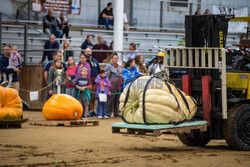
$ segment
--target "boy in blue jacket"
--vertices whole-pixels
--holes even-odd
[[[125,68],[122,73],[122,77],[124,81],[123,84],[123,88],[122,92],[128,83],[129,84],[134,78],[136,78],[140,76],[140,75],[137,68],[135,67],[136,63],[135,65],[135,60],[131,59],[125,64]]]

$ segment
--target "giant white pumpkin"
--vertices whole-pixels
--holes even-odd
[[[152,78],[152,80],[150,76],[145,76],[137,79],[131,84],[130,89],[129,86],[130,84],[127,85],[120,97],[120,102],[119,107],[121,111],[122,116],[126,122],[130,123],[153,124],[160,124],[173,123],[185,120],[189,120],[192,119],[196,112],[197,108],[195,102],[191,97],[180,90],[170,83],[166,83],[162,80],[157,78]],[[128,88],[129,92],[125,106],[124,105],[125,100],[128,92]],[[143,102],[143,94],[145,93],[144,100]],[[143,108],[146,110],[143,113]],[[148,83],[148,86],[145,85]]]

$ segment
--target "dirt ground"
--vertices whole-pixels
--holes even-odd
[[[121,122],[121,119],[112,118],[107,120],[100,120],[100,127],[59,127],[37,126],[33,126],[28,123],[24,124],[22,129],[0,129],[0,166],[76,166],[107,167],[117,166],[126,167],[140,166],[151,167],[151,166],[158,167],[164,166],[179,167],[190,167],[194,166],[207,167],[236,167],[241,166],[246,167],[250,167],[250,152],[238,151],[230,150],[224,140],[211,141],[206,147],[189,147],[182,144],[175,135],[163,135],[159,137],[145,137],[111,134],[111,123]],[[31,119],[29,120],[43,119],[41,112],[30,112],[24,112],[24,117]]]

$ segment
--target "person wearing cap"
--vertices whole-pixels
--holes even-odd
[[[148,71],[151,75],[156,73],[164,71],[164,66],[163,62],[164,58],[164,54],[163,52],[159,52],[157,56],[157,57],[150,66],[149,65]]]

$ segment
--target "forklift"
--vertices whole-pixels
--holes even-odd
[[[250,72],[247,68],[235,70],[233,67],[234,61],[238,54],[233,54],[225,49],[228,25],[230,19],[236,21],[237,19],[230,15],[189,15],[185,17],[185,29],[186,43],[185,47],[166,47],[164,57],[164,66],[169,79],[180,89],[194,98],[197,104],[197,112],[192,120],[178,124],[156,125],[143,125],[123,123],[118,123],[112,124],[112,133],[119,133],[134,134],[143,135],[152,134],[152,136],[158,136],[162,134],[177,134],[181,142],[190,146],[203,146],[213,139],[225,139],[231,149],[246,150],[250,150]],[[179,70],[185,71],[185,75],[177,75],[171,72]],[[241,21],[249,21],[249,17],[239,19]],[[249,46],[244,43],[245,49]],[[246,61],[244,67],[248,65]],[[123,131],[125,128],[127,131]]]
[[[241,38],[239,45],[243,53],[239,53],[239,51],[233,54],[224,49],[226,42],[228,20],[250,22],[250,17],[239,18],[235,18],[225,15],[213,15],[207,16],[203,15],[201,16],[186,16],[186,31],[186,38],[187,40],[186,47],[202,47],[209,48],[218,47],[222,48],[219,54],[219,64],[223,67],[216,69],[213,68],[207,69],[207,64],[202,62],[205,67],[188,69],[186,75],[181,78],[171,78],[182,90],[195,98],[197,102],[198,109],[195,118],[206,120],[208,123],[208,130],[205,132],[193,132],[189,134],[178,134],[179,139],[186,145],[197,146],[202,146],[207,144],[212,139],[225,139],[229,146],[234,149],[246,150],[250,150],[250,68],[247,67],[250,65],[250,56],[248,50],[250,47],[250,40],[248,37],[249,29],[247,29],[246,37],[243,41]],[[207,61],[209,53],[205,51],[203,55],[198,51],[198,57],[202,59],[205,57],[205,61]],[[176,63],[171,66],[165,65],[169,68],[176,68]],[[200,67],[201,62],[197,61],[196,67]],[[238,55],[242,59],[237,60]],[[235,65],[241,63],[240,67]]]

